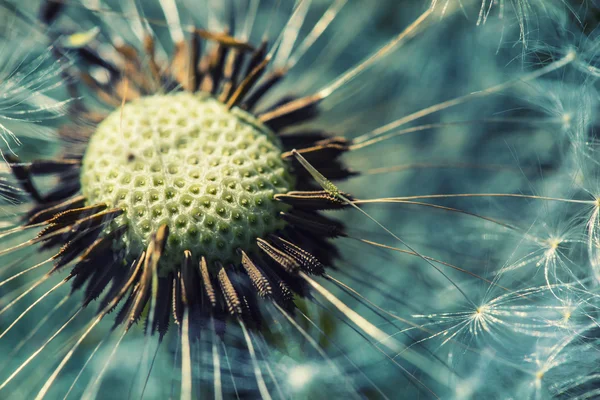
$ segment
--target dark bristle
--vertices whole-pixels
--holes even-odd
[[[41,202],[46,203],[51,203],[61,201],[77,194],[80,189],[80,185],[78,180],[69,179],[69,182],[64,182],[61,184],[57,184],[54,189],[53,189],[45,195],[42,198]]]
[[[38,233],[37,238],[51,237],[50,235],[67,227],[71,226],[69,234],[72,235],[82,231],[89,227],[98,227],[122,214],[122,210],[113,210],[105,211],[107,205],[100,204],[81,208],[69,210],[60,213],[48,221],[48,226]]]
[[[228,98],[230,97],[233,91],[237,86],[241,79],[243,80],[247,75],[242,75],[242,70],[247,57],[244,53],[234,49],[231,53],[236,55],[233,58],[233,63],[232,68],[231,75],[229,79],[231,83],[231,89],[227,97]]]
[[[278,135],[283,144],[284,148],[291,150],[297,148],[305,148],[315,144],[315,143],[330,137],[330,135],[324,131],[318,130],[299,130],[301,131],[290,132],[286,132]]]
[[[237,74],[239,73],[239,69],[244,58],[242,53],[235,49],[230,49],[225,61],[223,76],[222,90],[219,96],[219,101],[223,103],[227,103],[227,101],[230,97],[236,84],[237,80]]]
[[[156,295],[156,307],[153,319],[154,323],[152,327],[151,333],[158,332],[161,339],[168,332],[169,325],[171,304],[170,304],[172,296],[173,285],[172,283],[174,275],[170,274],[166,277],[160,277],[158,280],[158,289]]]
[[[105,85],[99,83],[91,74],[83,73],[79,77],[83,83],[87,85],[101,101],[103,101],[106,105],[114,107],[120,107],[121,101],[117,96],[113,89],[113,86]]]
[[[244,71],[244,76],[249,76],[252,72],[258,65],[262,63],[266,56],[268,43],[269,42],[263,41],[259,47],[252,53]]]
[[[61,268],[71,261],[75,259],[76,256],[80,254],[78,263],[85,263],[105,255],[111,256],[114,253],[112,247],[115,241],[125,234],[127,227],[121,226],[103,237],[97,238],[102,232],[97,228],[78,236],[63,246],[56,256],[57,260],[55,266],[51,272]]]
[[[242,305],[237,293],[226,272],[225,267],[219,265],[218,279],[222,294],[225,300],[227,308],[229,314],[233,315],[242,316]]]
[[[113,279],[112,279],[110,287],[102,298],[99,302],[98,307],[98,313],[105,309],[109,303],[119,292],[127,281],[129,269],[123,265],[119,265],[118,268],[114,269]],[[109,312],[113,310],[111,309]]]
[[[103,253],[93,259],[89,259],[84,262],[78,263],[64,280],[71,282],[71,294],[82,288],[95,273],[106,265],[110,264],[113,258],[112,254]]]
[[[243,310],[242,317],[243,315],[244,320],[251,328],[260,329],[262,325],[262,317],[260,313],[260,309],[258,303],[258,299],[253,287],[249,281],[249,277],[241,272],[233,272],[231,279],[240,298]]]
[[[321,95],[313,95],[293,100],[289,100],[282,104],[278,104],[272,109],[258,115],[258,118],[264,123],[273,129],[278,130],[305,122],[315,117],[317,113],[317,106],[323,98]]]
[[[260,323],[260,317],[257,317],[258,313],[257,314],[258,307],[252,302],[251,297],[247,296],[241,296],[241,301],[242,307],[244,311],[243,314],[245,322],[254,326],[258,327]]]
[[[268,298],[272,295],[273,291],[269,280],[265,277],[261,271],[245,252],[240,250],[242,257],[241,263],[245,270],[252,283],[260,297]]]
[[[269,58],[265,58],[258,66],[247,75],[240,85],[236,89],[232,96],[227,102],[227,106],[231,108],[237,105],[242,102],[246,95],[260,78],[264,72],[270,60]]]
[[[87,250],[92,250],[97,247],[103,247],[104,243],[109,241],[112,239],[104,239],[106,238],[97,239],[101,232],[97,227],[96,229],[91,229],[79,235],[68,241],[62,246],[57,254],[52,258],[56,259],[53,269],[49,272],[52,273],[62,268],[73,260],[78,256]]]
[[[206,90],[214,94],[219,90],[224,71],[223,71],[225,60],[229,50],[223,45],[219,43],[212,54],[209,64],[209,74],[211,77],[211,88]]]
[[[80,208],[85,204],[85,198],[82,196],[77,196],[68,200],[52,205],[40,205],[34,208],[29,212],[27,216],[28,220],[25,225],[31,225],[50,220],[52,218],[56,215],[65,211],[69,209]]]
[[[189,50],[188,51],[187,78],[187,90],[193,92],[197,91],[200,81],[200,77],[198,69],[198,65],[200,57],[201,52],[200,45],[200,41],[196,35],[192,35],[188,43]]]
[[[79,47],[69,51],[75,51],[78,56],[78,59],[82,61],[90,66],[99,67],[107,71],[110,77],[110,81],[116,80],[120,73],[118,68],[113,64],[108,61],[97,52],[96,50],[89,46]]]
[[[188,307],[194,307],[200,304],[200,294],[197,289],[200,285],[200,281],[196,269],[192,264],[192,255],[189,250],[185,250],[181,268],[181,279],[184,291],[185,291],[185,302]]]
[[[131,291],[127,299],[116,316],[112,329],[114,329],[125,321],[135,297],[136,291],[135,285],[142,270],[146,257],[146,252],[143,252],[138,259],[134,261],[130,269],[132,274],[129,277],[115,294],[108,300],[106,306],[98,314],[107,313],[116,307],[131,288],[134,287]]]
[[[20,163],[17,157],[11,154],[5,154],[4,156],[5,160],[9,163],[12,173],[19,183],[22,189],[28,194],[38,203],[43,203],[44,201],[41,195],[34,184],[31,175],[29,165]]]
[[[333,238],[341,236],[346,236],[343,225],[340,223],[331,219],[315,213],[297,210],[293,210],[292,212],[285,212],[281,213],[282,218],[295,227],[310,232],[310,233],[329,238]]]
[[[181,272],[177,270],[177,274],[173,277],[172,284],[172,303],[171,301],[172,308],[172,312],[175,323],[179,325],[181,323],[183,315],[183,306],[182,289]]]
[[[276,235],[271,235],[270,237],[276,244],[279,247],[287,254],[297,261],[305,272],[315,275],[323,275],[325,272],[325,267],[314,255],[294,244]]]
[[[214,41],[221,45],[226,47],[235,48],[239,49],[243,51],[253,51],[254,47],[247,42],[239,40],[231,36],[227,32],[221,33],[216,33],[204,30],[205,29],[195,29],[194,32],[199,36],[204,39]]]
[[[341,142],[332,138],[329,140],[325,140],[310,147],[306,148],[297,149],[297,152],[301,154],[304,158],[312,164],[318,165],[321,164],[326,163],[339,157],[349,149],[348,143],[344,141]],[[293,159],[294,155],[291,152],[282,153],[282,158],[287,159]]]
[[[318,191],[291,191],[284,194],[276,194],[274,198],[285,203],[298,208],[310,210],[332,210],[344,208],[348,206],[347,203],[323,190]],[[347,198],[351,198],[350,194],[342,193]]]
[[[281,70],[277,70],[267,75],[263,80],[254,90],[250,92],[249,96],[241,103],[241,107],[246,110],[252,111],[269,90],[273,88],[282,80],[285,75],[285,71]]]
[[[94,205],[79,208],[71,209],[60,212],[47,222],[51,224],[55,224],[60,226],[64,226],[82,219],[87,217],[101,212],[107,209],[107,205],[102,203]]]
[[[82,306],[85,307],[98,298],[101,294],[115,277],[115,269],[122,268],[115,259],[111,263],[103,265],[95,269],[95,272],[89,280],[88,285],[85,290]]]
[[[126,330],[129,330],[133,324],[138,321],[151,295],[152,283],[153,274],[157,273],[158,264],[162,255],[169,233],[168,225],[161,225],[158,229],[152,236],[147,247],[147,254],[145,258],[141,276],[136,289],[135,299],[131,307],[126,326]]]
[[[302,245],[302,247],[308,251],[316,257],[325,265],[330,269],[336,269],[334,261],[340,258],[340,254],[338,249],[328,238],[313,234],[309,232],[289,227],[289,228],[284,231],[284,237],[294,243],[298,243]]]
[[[275,273],[271,272],[270,281],[272,281],[277,289],[274,292],[276,300],[286,308],[289,309],[293,308],[294,304],[293,302],[294,298],[294,293],[288,284],[281,278]]]
[[[208,300],[213,308],[216,307],[217,303],[216,293],[213,286],[208,269],[207,261],[206,261],[205,257],[202,257],[199,265],[202,282],[204,288],[204,292]]]
[[[137,287],[134,287],[123,304],[115,317],[114,323],[112,328],[113,330],[122,324],[124,324],[127,319],[137,294]]]
[[[300,266],[296,260],[292,257],[274,246],[272,244],[261,238],[257,238],[256,242],[260,249],[287,272],[293,274],[297,272]]]
[[[112,209],[103,211],[83,218],[76,221],[71,230],[75,233],[88,227],[92,227],[96,226],[105,225],[111,222],[123,214],[124,210],[117,208]]]
[[[130,310],[128,311],[127,320],[125,324],[125,329],[129,330],[133,324],[138,322],[144,309],[150,298],[151,294],[151,283],[152,275],[148,268],[144,268],[140,281],[136,287],[134,288],[133,299]]]
[[[257,267],[267,281],[271,290],[271,295],[267,299],[277,302],[287,309],[290,309],[294,307],[293,301],[294,297],[294,294],[290,287],[284,280],[291,276],[287,273],[269,257],[261,255],[261,253],[251,254],[253,264]],[[282,272],[286,275],[283,277],[275,271]]]
[[[157,86],[160,84],[161,80],[160,68],[156,60],[155,49],[155,39],[150,34],[146,34],[143,40],[143,44],[144,50],[147,56],[147,61],[150,72],[150,75],[153,81],[155,86]]]

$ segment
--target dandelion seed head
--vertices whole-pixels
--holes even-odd
[[[169,259],[169,253],[178,259],[184,249],[203,255],[210,261],[231,262],[238,261],[236,249],[251,251],[256,239],[282,228],[283,222],[277,215],[286,208],[272,198],[275,194],[286,193],[293,185],[293,181],[281,156],[280,143],[271,131],[249,114],[236,108],[231,110],[208,94],[175,94],[150,96],[131,102],[116,110],[99,125],[92,137],[84,158],[81,176],[82,190],[90,204],[103,203],[126,210],[121,221],[115,223],[127,225],[129,233],[123,239],[129,253],[138,253],[147,246],[150,235],[165,223],[170,227],[169,240],[165,252],[165,265],[178,265],[177,261]]]

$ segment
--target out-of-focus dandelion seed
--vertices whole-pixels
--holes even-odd
[[[52,54],[52,47],[38,55],[26,52],[28,48],[26,44],[9,55],[10,37],[0,38],[0,101],[0,138],[3,144],[3,154],[7,152],[13,153],[13,146],[22,144],[17,136],[46,139],[54,137],[52,131],[41,123],[60,117],[72,100],[70,99],[60,101],[54,100],[51,93],[56,90],[63,84],[62,75],[69,66],[69,61],[62,58],[56,60]],[[15,33],[10,31],[11,37]],[[25,64],[24,58],[28,60]],[[19,135],[15,134],[18,130]]]
[[[414,315],[413,318],[424,318],[433,321],[419,325],[433,334],[422,340],[440,339],[442,345],[447,345],[457,342],[479,348],[489,345],[500,346],[508,345],[508,338],[514,338],[515,334],[538,338],[548,337],[555,338],[561,338],[574,327],[572,319],[573,315],[576,311],[585,319],[586,313],[595,309],[584,303],[577,305],[558,301],[553,297],[554,301],[548,304],[540,305],[540,300],[546,298],[546,294],[563,289],[573,293],[573,287],[568,285],[555,285],[526,289],[504,294],[489,300],[472,310],[426,315]]]

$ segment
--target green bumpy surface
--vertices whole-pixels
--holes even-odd
[[[287,192],[292,189],[294,181],[281,157],[280,143],[272,132],[251,115],[239,109],[228,110],[223,104],[208,94],[181,93],[150,96],[135,100],[114,111],[98,126],[89,143],[83,162],[81,177],[82,190],[89,204],[106,203],[110,206],[124,209],[125,213],[116,223],[129,225],[122,244],[130,254],[137,254],[147,246],[149,238],[162,224],[169,224],[170,232],[161,268],[178,265],[181,261],[183,250],[190,250],[195,257],[205,256],[209,261],[239,262],[238,247],[248,252],[254,249],[256,239],[283,227],[283,221],[277,217],[285,207],[273,199],[274,194]]]

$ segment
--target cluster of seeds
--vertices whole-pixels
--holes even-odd
[[[150,235],[165,223],[170,227],[170,233],[165,252],[165,265],[178,265],[183,250],[190,250],[195,256],[204,256],[210,261],[239,262],[236,249],[252,251],[256,239],[283,227],[278,215],[283,206],[272,198],[275,194],[288,192],[293,186],[293,180],[281,155],[280,143],[273,133],[248,113],[236,108],[231,110],[210,95],[202,93],[193,94],[182,92],[174,94],[149,96],[128,103],[108,116],[97,128],[91,139],[84,158],[81,176],[82,190],[89,204],[106,203],[111,207],[120,207],[126,212],[119,223],[128,224],[128,232],[123,239],[128,251],[136,255],[147,246]]]

